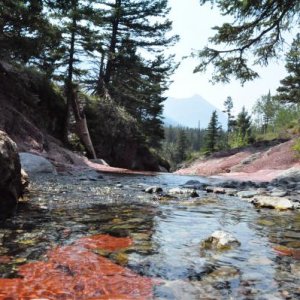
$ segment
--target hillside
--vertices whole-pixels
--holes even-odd
[[[54,87],[52,83],[42,74],[33,69],[13,66],[3,61],[0,61],[0,129],[6,132],[17,144],[19,152],[30,152],[39,154],[51,160],[59,170],[71,165],[84,166],[91,164],[88,159],[81,154],[82,150],[76,141],[72,144],[65,144],[63,137],[65,122],[66,102],[60,90]],[[125,168],[140,170],[158,171],[160,162],[158,158],[151,154],[149,150],[142,145],[130,143],[127,132],[123,131],[113,139],[111,135],[113,130],[118,130],[117,126],[130,129],[129,121],[119,112],[118,108],[111,109],[109,114],[106,112],[107,108],[103,103],[102,111],[98,110],[105,118],[106,126],[102,126],[102,131],[93,132],[98,138],[98,158],[105,159],[111,166]],[[110,152],[105,150],[109,147]],[[92,124],[93,119],[89,120]],[[73,132],[76,130],[71,128]]]
[[[216,110],[221,124],[224,129],[226,127],[227,121],[225,114],[203,98],[199,95],[195,95],[188,98],[168,98],[164,103],[164,116],[167,124],[174,125],[181,125],[187,127],[194,128],[198,128],[200,121],[200,128],[206,128],[210,120],[213,111]],[[171,120],[171,122],[168,121]]]
[[[300,167],[300,161],[296,154],[291,148],[295,140],[291,139],[292,140],[276,140],[269,142],[261,142],[248,147],[238,149],[234,149],[217,153],[205,159],[199,159],[193,162],[189,165],[175,172],[178,174],[185,175],[196,175],[211,176],[215,175],[225,177],[229,179],[247,180],[268,181],[276,177],[283,172],[283,171],[293,167]]]

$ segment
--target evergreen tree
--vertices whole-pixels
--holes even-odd
[[[35,62],[41,58],[43,54],[47,49],[55,47],[60,38],[60,34],[56,27],[50,23],[43,11],[44,10],[43,1],[41,0],[11,0],[7,1],[1,1],[0,8],[0,59],[15,61],[23,63],[27,63],[32,60]]]
[[[218,150],[218,144],[220,136],[220,126],[218,120],[218,116],[216,111],[215,110],[212,114],[211,118],[206,131],[205,140],[205,151],[209,154],[214,152]]]
[[[179,130],[177,139],[176,144],[176,152],[175,156],[177,164],[178,163],[182,162],[186,159],[187,149],[187,137],[185,132],[182,128],[181,130]]]
[[[248,144],[250,140],[251,136],[251,117],[246,110],[244,106],[241,111],[238,115],[236,120],[235,133],[235,137],[237,145],[235,146],[242,146]]]
[[[300,34],[298,33],[296,37],[291,46],[291,48],[287,54],[286,59],[286,70],[288,71],[289,75],[281,81],[281,86],[277,89],[278,93],[276,97],[278,100],[289,103],[300,103]]]
[[[172,22],[166,18],[170,10],[167,0],[144,0],[140,1],[130,0],[104,0],[101,4],[107,7],[103,11],[103,16],[100,23],[105,30],[103,35],[108,38],[103,44],[103,50],[105,54],[105,70],[103,74],[100,73],[99,84],[98,88],[100,93],[103,81],[106,86],[110,83],[113,75],[118,70],[117,57],[122,54],[121,48],[124,40],[130,40],[137,49],[152,53],[160,53],[163,48],[171,45],[178,40],[177,36],[167,37],[167,33],[172,29]]]
[[[253,112],[258,115],[261,120],[263,133],[267,132],[270,125],[272,124],[276,117],[276,115],[279,109],[279,104],[277,100],[273,98],[272,97],[270,92],[266,95],[262,96],[256,103],[253,109]]]
[[[230,133],[232,129],[232,123],[233,117],[231,112],[233,108],[233,102],[231,97],[229,95],[225,101],[224,102],[225,111],[224,109],[223,113],[224,111],[227,115],[227,132]]]
[[[288,0],[281,1],[277,0],[206,0],[200,0],[201,5],[209,3],[218,7],[223,15],[228,15],[232,17],[232,22],[227,22],[220,26],[215,26],[216,34],[209,41],[214,45],[206,47],[198,53],[200,60],[200,64],[196,67],[195,72],[201,71],[205,71],[208,65],[213,65],[215,69],[212,79],[214,81],[229,82],[232,77],[238,79],[243,83],[258,77],[258,73],[253,69],[249,62],[248,58],[250,53],[254,57],[253,62],[254,65],[267,65],[272,58],[277,58],[280,51],[282,51],[285,42],[282,33],[290,30],[295,26],[299,26],[300,5],[300,1]]]
[[[167,18],[169,11],[166,0],[144,0],[139,2],[132,0],[102,1],[104,6],[102,22],[104,29],[103,33],[104,41],[101,48],[101,64],[97,82],[96,91],[97,95],[110,95],[114,102],[122,106],[137,120],[144,135],[144,142],[150,146],[158,147],[163,136],[162,117],[162,104],[165,99],[162,95],[169,85],[169,77],[173,72],[175,67],[172,56],[165,57],[161,54],[163,49],[173,44],[177,40],[177,36],[166,37],[171,28],[172,24]],[[147,60],[140,54],[148,51]]]
[[[88,156],[95,158],[96,157],[90,137],[83,109],[80,105],[78,97],[79,93],[79,84],[83,76],[86,72],[81,63],[83,59],[88,57],[94,49],[96,42],[96,29],[92,29],[94,24],[94,16],[95,12],[93,4],[96,1],[72,0],[66,1],[54,1],[49,3],[49,6],[54,12],[53,16],[57,19],[63,20],[60,23],[60,28],[63,38],[63,44],[62,46],[65,51],[64,55],[61,59],[60,65],[63,72],[61,77],[64,81],[67,101],[67,106],[65,124],[65,139],[67,142],[71,113],[72,110],[76,124],[76,130],[79,137],[86,149]]]

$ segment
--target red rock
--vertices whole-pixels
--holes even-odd
[[[90,251],[97,248],[113,251],[130,246],[132,242],[129,238],[117,238],[106,235],[96,235],[89,237],[85,237],[76,241],[73,245],[56,248],[48,252],[48,261],[44,262],[35,262],[22,265],[19,269],[19,274],[24,278],[20,279],[0,279],[0,300],[9,299],[7,298],[23,300],[27,299],[40,298],[52,300],[61,299],[91,300],[102,299],[151,299],[154,282],[150,279],[136,274],[130,270],[120,266]]]

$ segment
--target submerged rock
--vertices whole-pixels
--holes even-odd
[[[234,237],[231,234],[224,231],[216,231],[212,233],[212,235],[203,241],[202,240],[201,247],[203,249],[221,250],[225,250],[233,248],[231,247],[239,246],[240,242]]]
[[[45,158],[41,156],[29,153],[28,153],[23,152],[19,154],[22,167],[28,174],[43,173],[49,173],[56,174],[56,170],[55,168],[50,161]]]
[[[212,272],[207,275],[203,280],[206,281],[214,281],[227,280],[227,281],[240,275],[240,271],[234,267],[228,266],[221,266]]]
[[[256,207],[269,208],[281,210],[293,209],[295,208],[294,203],[287,198],[280,197],[262,196],[256,196],[252,202]]]
[[[21,179],[21,169],[20,160],[17,151],[17,147],[15,143],[9,138],[7,134],[0,130],[0,203],[1,211],[12,208],[17,202],[19,197],[22,196],[24,190],[24,186]]]

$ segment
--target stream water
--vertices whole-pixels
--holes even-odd
[[[180,196],[171,200],[154,194],[148,194],[143,191],[145,185],[159,185],[165,190],[182,184],[193,178],[208,184],[210,180],[199,177],[193,177],[170,175],[146,176],[105,175],[101,178],[95,178],[86,173],[73,176],[41,176],[33,179],[28,203],[20,205],[12,215],[1,220],[0,227],[0,300],[29,299],[208,299],[300,299],[300,262],[299,257],[274,251],[278,248],[300,250],[300,211],[290,211],[282,212],[266,209],[257,210],[249,203],[234,197],[213,195],[202,192],[198,198],[190,199]],[[93,270],[88,271],[84,269],[92,259],[94,265],[98,263],[97,256],[106,260],[98,262],[114,268],[121,267],[118,272],[125,270],[127,275],[123,274],[122,280],[127,276],[130,280],[122,282],[128,289],[127,298],[120,292],[123,288],[113,274],[109,274],[108,289],[103,287],[101,292],[95,281]],[[216,230],[223,230],[229,232],[241,242],[240,246],[226,251],[201,250],[201,242]],[[131,244],[124,247],[101,247],[87,248],[84,238],[97,236],[99,243],[105,240],[107,244],[112,241],[104,239],[113,237],[113,244],[130,237]],[[67,279],[59,292],[54,290],[55,276],[60,277],[62,272]],[[50,249],[58,249],[60,258],[66,263],[59,262],[59,258],[49,255]],[[80,264],[80,284],[76,284],[76,271]],[[86,249],[92,249],[93,257],[88,256]],[[72,288],[66,286],[72,278]],[[144,279],[151,280],[150,292],[148,283]],[[135,287],[135,280],[142,283]],[[115,287],[109,285],[113,280]],[[108,278],[104,273],[100,276]]]

